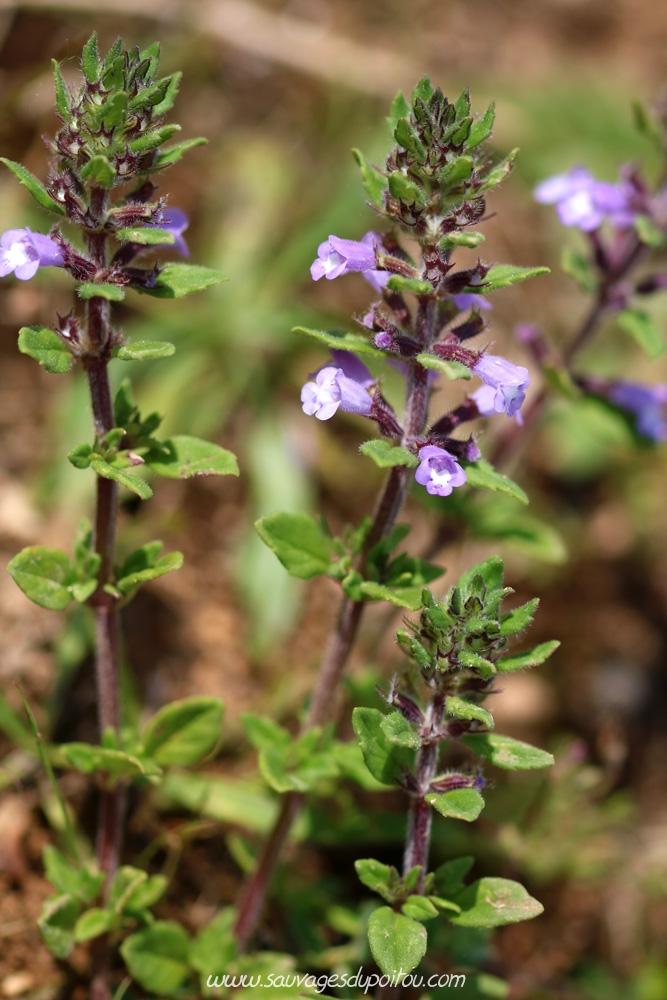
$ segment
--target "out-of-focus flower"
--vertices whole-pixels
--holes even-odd
[[[168,231],[176,238],[173,244],[160,244],[174,249],[184,257],[190,257],[190,252],[186,242],[182,234],[189,227],[189,218],[185,212],[181,209],[176,207],[164,209],[161,223],[150,223],[147,228],[156,228]]]
[[[499,356],[482,354],[476,362],[471,366],[471,370],[486,384],[471,395],[474,400],[481,415],[506,412],[509,417],[515,416],[519,425],[523,422],[520,408],[525,399],[525,391],[530,383],[530,375],[525,367],[516,365]]]
[[[597,181],[585,167],[578,166],[573,168],[567,173],[549,178],[539,184],[534,191],[534,196],[537,201],[544,204],[555,204],[560,220],[564,225],[576,227],[586,232],[596,230],[606,218],[616,227],[620,229],[631,228],[637,213],[633,211],[631,205],[632,187],[622,180],[619,184]]]
[[[374,384],[374,379],[364,364],[350,352],[339,350],[332,350],[334,365],[324,367],[316,374],[314,382],[310,381],[303,386],[301,393],[302,410],[308,415],[314,415],[321,420],[330,419],[339,408],[346,412],[358,413],[367,416],[371,414],[372,400],[367,389]]]
[[[631,383],[619,382],[611,385],[607,393],[609,400],[619,407],[635,416],[637,431],[644,436],[657,442],[667,439],[667,422],[665,416],[665,404],[667,404],[667,384],[659,384],[652,386],[647,386]]]
[[[64,262],[62,249],[54,240],[41,234],[31,232],[28,228],[7,230],[0,237],[0,278],[13,272],[19,280],[28,280],[35,275],[40,266],[63,266]]]
[[[376,269],[376,248],[382,248],[380,235],[372,231],[364,235],[360,241],[343,239],[332,235],[318,247],[318,256],[311,266],[311,275],[314,281],[324,277],[329,280],[354,271],[361,272],[377,292],[381,292],[390,277],[389,272]]]
[[[493,308],[491,303],[481,294],[473,293],[461,293],[453,296],[453,301],[456,308],[462,311],[471,308],[475,308],[479,310],[489,310]]]
[[[421,448],[418,454],[420,464],[415,473],[415,479],[421,485],[425,486],[428,493],[432,495],[447,496],[451,494],[454,488],[466,484],[466,473],[453,456],[443,448],[433,445],[428,445]]]

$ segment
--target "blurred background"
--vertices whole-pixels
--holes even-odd
[[[334,531],[368,513],[383,477],[356,449],[368,432],[345,415],[323,426],[300,411],[299,388],[327,355],[290,331],[295,324],[344,329],[371,299],[360,276],[314,285],[307,269],[329,233],[357,239],[377,222],[366,205],[350,150],[355,145],[380,164],[392,144],[383,120],[397,88],[410,90],[425,71],[453,99],[468,85],[476,111],[497,100],[494,153],[522,148],[515,173],[489,201],[485,260],[551,266],[554,274],[494,295],[492,335],[498,351],[527,366],[531,360],[512,334],[518,322],[535,322],[555,347],[568,342],[586,310],[586,298],[558,268],[562,248],[583,249],[583,238],[530,199],[536,181],[582,162],[602,179],[614,180],[620,163],[643,159],[651,177],[660,167],[632,125],[631,100],[658,98],[666,84],[667,6],[651,0],[291,0],[165,1],[0,2],[0,151],[45,178],[47,155],[41,136],[55,131],[51,57],[75,86],[80,48],[95,29],[105,51],[120,33],[127,44],[162,41],[163,71],[184,70],[175,114],[184,138],[203,135],[210,140],[165,175],[161,192],[189,214],[192,261],[225,270],[230,282],[181,304],[129,294],[116,316],[129,337],[175,342],[176,358],[115,367],[115,382],[131,374],[141,407],[166,412],[165,429],[210,437],[240,454],[240,480],[160,481],[150,503],[124,498],[120,545],[127,550],[157,536],[186,554],[185,568],[142,591],[125,613],[127,713],[135,718],[185,694],[217,694],[228,702],[223,755],[197,780],[174,775],[163,793],[135,800],[127,855],[176,873],[160,915],[179,917],[195,930],[230,900],[276,805],[253,773],[254,759],[241,734],[242,710],[265,710],[290,725],[306,697],[338,602],[337,587],[326,579],[303,585],[290,579],[253,533],[252,520],[272,510],[324,510]],[[494,934],[440,930],[435,949],[457,968],[483,967],[508,980],[516,1000],[663,1000],[667,995],[667,522],[664,448],[638,448],[625,423],[596,404],[559,399],[516,457],[511,472],[532,498],[528,512],[512,501],[475,496],[468,511],[447,502],[409,505],[413,551],[426,549],[437,535],[458,539],[438,552],[450,582],[474,561],[500,551],[519,597],[542,597],[530,643],[557,637],[563,646],[545,668],[510,677],[494,707],[500,730],[553,749],[559,762],[549,775],[494,776],[489,807],[473,830],[435,820],[434,861],[469,852],[479,856],[479,873],[521,877],[547,908],[544,917]],[[0,807],[0,996],[85,997],[85,956],[74,956],[75,973],[65,974],[42,947],[33,924],[49,888],[41,875],[40,852],[58,820],[15,715],[18,681],[51,739],[96,739],[88,615],[83,609],[64,617],[33,607],[4,573],[0,577],[2,771]],[[72,296],[66,275],[44,270],[30,283],[7,278],[0,289],[0,550],[5,564],[22,546],[39,543],[69,548],[79,520],[91,510],[93,477],[68,465],[66,451],[91,437],[87,390],[82,378],[49,375],[16,350],[17,329],[68,312]],[[364,936],[352,860],[361,854],[400,864],[405,802],[345,787],[309,808],[280,887],[291,901],[289,916],[273,901],[262,945],[301,954],[303,965],[324,969],[364,959]],[[378,704],[373,686],[401,665],[391,637],[401,617],[375,607],[368,616],[340,717],[347,734],[351,704]],[[580,360],[581,371],[651,382],[667,380],[667,361],[651,362],[610,322]],[[0,227],[45,230],[49,223],[8,173],[0,175]],[[67,774],[62,781],[90,834],[95,805],[81,776]],[[484,451],[505,428],[500,417],[481,440]],[[457,387],[435,400],[441,411],[456,404]],[[446,527],[464,521],[474,540]],[[667,302],[649,304],[664,324]]]

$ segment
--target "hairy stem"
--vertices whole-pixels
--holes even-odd
[[[119,633],[116,600],[103,589],[112,580],[118,503],[117,483],[98,475],[93,547],[100,558],[97,589],[91,599],[96,619],[95,663],[100,735],[111,729],[116,734],[120,731],[121,717],[119,677]],[[87,302],[85,337],[87,353],[83,361],[89,385],[96,439],[100,439],[114,427],[114,414],[108,372],[111,333],[109,304],[105,299],[93,297]],[[99,805],[96,852],[99,869],[106,875],[105,891],[108,898],[111,881],[118,866],[121,848],[125,800],[125,789],[120,785],[101,789]],[[93,969],[91,987],[91,1000],[107,1000],[111,997],[110,976],[111,954],[108,938],[103,937],[92,951]],[[106,235],[100,231],[88,234],[87,241],[90,257],[100,268],[106,265]],[[90,203],[91,211],[101,223],[106,209],[107,193],[101,189],[92,189]]]
[[[324,725],[334,716],[340,682],[356,639],[363,614],[365,604],[343,596],[336,624],[328,640],[313,691],[308,714],[302,727],[302,732]],[[239,950],[244,949],[257,928],[267,894],[285,842],[304,799],[302,794],[288,792],[283,797],[280,811],[274,827],[264,845],[256,868],[243,886],[237,905],[236,939]],[[407,495],[411,479],[411,470],[402,465],[391,469],[378,500],[372,522],[358,566],[362,573],[371,549],[392,530]],[[408,378],[403,443],[422,433],[426,422],[428,406],[428,372],[416,364],[411,368]]]

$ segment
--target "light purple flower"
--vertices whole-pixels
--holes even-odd
[[[488,310],[492,309],[492,305],[483,295],[475,293],[461,293],[453,296],[452,300],[457,309],[462,311],[471,308],[475,308],[479,310]]]
[[[630,383],[619,382],[611,385],[608,392],[608,398],[616,405],[632,414],[636,417],[636,427],[638,432],[649,439],[658,442],[667,439],[667,422],[665,418],[665,405],[667,401],[667,384],[660,384],[649,386]]]
[[[354,271],[361,272],[378,293],[382,291],[390,277],[389,272],[376,269],[375,249],[383,247],[378,233],[371,231],[364,235],[360,241],[342,239],[332,235],[318,247],[318,256],[311,266],[311,277],[316,281],[325,276],[329,280]]]
[[[0,278],[13,272],[19,280],[28,280],[35,275],[40,266],[63,266],[64,262],[62,250],[56,242],[48,237],[25,228],[8,230],[0,236]]]
[[[466,484],[466,473],[453,456],[444,449],[434,445],[428,445],[421,448],[418,454],[421,463],[415,472],[415,479],[421,485],[425,486],[428,493],[432,495],[447,496],[451,494],[454,488]]]
[[[341,350],[332,350],[332,356],[336,366],[326,366],[317,373],[314,382],[309,382],[304,385],[301,392],[302,410],[308,415],[314,415],[320,420],[330,419],[338,409],[367,416],[371,413],[372,401],[367,389],[374,384],[374,380],[367,368],[358,358],[349,352]]]
[[[185,212],[181,209],[176,207],[164,209],[161,223],[152,223],[148,224],[148,228],[156,228],[168,231],[176,238],[173,244],[158,244],[161,246],[167,246],[174,249],[184,257],[189,257],[190,253],[186,242],[182,234],[189,226],[189,218]]]
[[[499,356],[482,354],[476,362],[471,366],[471,370],[486,384],[471,395],[482,415],[506,412],[509,417],[515,416],[519,424],[524,423],[519,409],[525,400],[525,391],[530,383],[530,375],[525,367],[516,365]]]
[[[544,204],[555,204],[561,222],[567,226],[574,226],[586,232],[596,230],[606,218],[616,227],[620,229],[630,228],[633,224],[636,214],[631,208],[632,187],[626,183],[613,184],[596,180],[585,167],[578,166],[573,168],[566,174],[553,176],[540,183],[534,190],[534,196],[537,201]]]

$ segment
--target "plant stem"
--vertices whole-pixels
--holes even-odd
[[[313,691],[308,713],[301,729],[302,733],[326,724],[334,715],[338,688],[359,630],[365,603],[343,596],[336,624],[328,640]],[[283,795],[279,815],[264,845],[256,867],[243,886],[238,900],[235,933],[238,950],[243,950],[256,930],[269,888],[292,824],[304,800],[304,794],[289,792]],[[362,573],[371,549],[392,530],[407,495],[411,479],[411,470],[404,466],[396,466],[390,471],[378,500],[370,529],[357,566]],[[408,377],[403,443],[423,432],[428,411],[428,372],[420,366],[413,366]]]
[[[95,663],[100,736],[110,729],[115,733],[119,733],[121,720],[119,675],[119,639],[118,616],[115,598],[104,589],[113,576],[118,499],[117,483],[98,475],[95,516],[94,547],[100,558],[97,589],[91,599],[96,619]],[[110,304],[103,298],[93,297],[87,302],[85,335],[87,353],[82,360],[89,384],[96,440],[100,439],[114,427],[114,414],[108,372],[110,337]],[[124,786],[116,785],[101,789],[100,795],[96,847],[97,860],[100,871],[106,875],[105,893],[108,898],[112,878],[118,866],[122,841],[125,795]],[[111,997],[110,978],[111,953],[108,938],[104,936],[92,950],[92,965],[91,1000],[107,1000]],[[106,235],[100,231],[88,234],[87,241],[90,257],[100,267],[106,266]],[[101,224],[106,210],[107,193],[102,189],[96,188],[91,191],[90,210]]]
[[[432,806],[425,800],[431,781],[437,776],[442,723],[446,698],[445,677],[439,682],[427,711],[428,732],[417,755],[416,764],[416,774],[417,790],[411,797],[404,860],[404,875],[419,864],[422,869],[414,892],[422,894],[428,863],[432,814]]]

